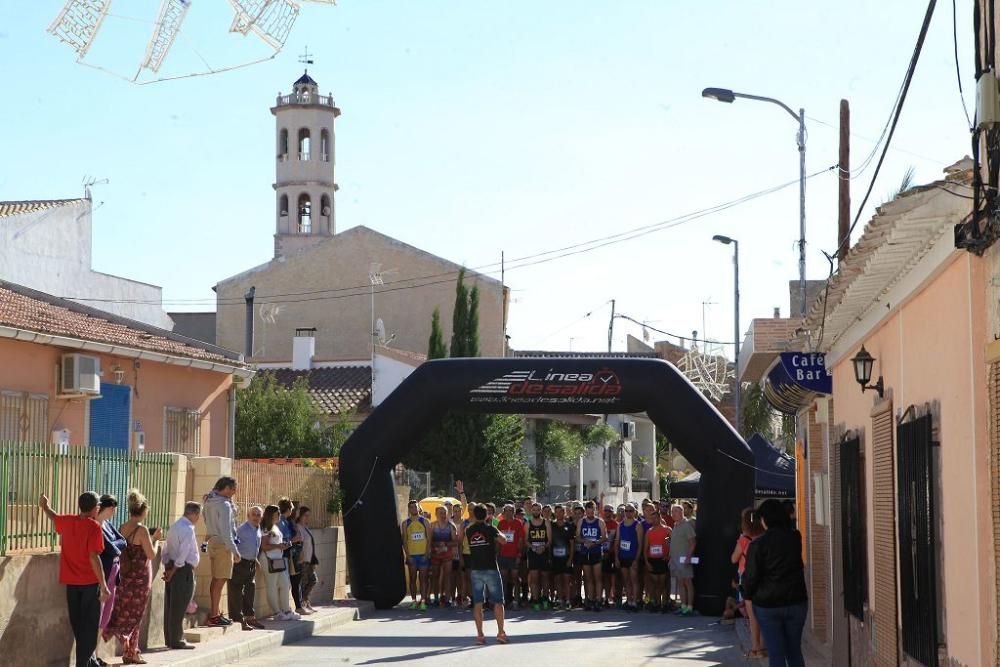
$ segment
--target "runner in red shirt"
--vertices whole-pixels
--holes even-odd
[[[504,587],[506,605],[517,607],[517,599],[514,595],[513,588],[518,576],[521,554],[524,541],[524,531],[523,524],[514,517],[514,508],[512,504],[503,506],[502,517],[497,527],[498,531],[505,537],[506,542],[500,546],[497,561]]]
[[[76,667],[94,667],[100,664],[94,654],[96,647],[102,604],[110,595],[104,576],[100,555],[104,548],[102,529],[95,519],[97,515],[99,499],[93,492],[86,492],[78,498],[79,515],[57,515],[49,506],[49,499],[44,495],[40,496],[39,505],[42,510],[54,523],[55,529],[61,536],[60,583],[65,584],[69,618],[76,642]]]
[[[663,614],[668,611],[669,590],[665,589],[668,576],[669,550],[669,540],[672,530],[659,519],[658,515],[653,514],[652,524],[646,535],[646,547],[644,555],[651,583],[649,611],[655,613],[662,610]]]

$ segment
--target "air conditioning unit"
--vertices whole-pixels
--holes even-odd
[[[621,435],[623,440],[631,440],[636,438],[636,426],[635,422],[626,421],[621,423]]]
[[[60,386],[60,393],[64,395],[100,395],[100,361],[98,357],[74,353],[62,355]]]

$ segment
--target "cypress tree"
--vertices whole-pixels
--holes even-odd
[[[479,309],[480,299],[478,285],[474,285],[470,294],[466,332],[466,356],[472,357],[476,357],[480,356],[479,338]]]
[[[467,350],[469,314],[468,291],[464,283],[465,268],[459,272],[456,284],[456,295],[453,314],[453,329],[449,356],[454,358],[471,356]]]
[[[429,340],[428,354],[427,356],[428,360],[444,358],[448,356],[441,327],[440,318],[440,309],[436,307],[433,312],[432,319],[432,328]]]

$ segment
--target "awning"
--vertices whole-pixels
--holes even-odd
[[[794,459],[776,447],[760,434],[754,434],[747,442],[754,455],[755,464],[755,498],[795,498],[796,463]],[[668,488],[669,496],[674,499],[697,498],[700,484],[700,472],[694,472],[678,481],[671,483]]]
[[[824,354],[811,353],[785,352],[778,356],[765,376],[763,383],[763,393],[769,404],[784,414],[795,414],[805,408],[818,396],[832,394],[832,378],[825,366]]]

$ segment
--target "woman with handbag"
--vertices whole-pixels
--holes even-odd
[[[291,546],[285,539],[277,524],[280,514],[279,506],[267,505],[261,522],[262,540],[261,550],[264,556],[264,568],[267,599],[273,613],[273,620],[286,621],[299,619],[299,615],[291,611],[289,602],[290,584],[288,569],[288,562],[284,555]]]
[[[120,528],[128,545],[122,550],[120,557],[120,581],[109,623],[101,635],[106,643],[116,636],[123,647],[123,664],[146,664],[139,651],[139,634],[151,590],[151,572],[150,563],[156,558],[158,543],[162,534],[159,528],[150,531],[144,524],[149,509],[147,500],[138,490],[133,489],[128,492],[127,504],[130,518]]]
[[[310,508],[303,506],[299,506],[296,521],[296,527],[297,535],[301,538],[300,569],[299,577],[300,583],[300,608],[295,611],[300,614],[313,614],[316,610],[311,606],[310,595],[318,580],[315,569],[319,562],[316,556],[314,538],[309,528]]]

